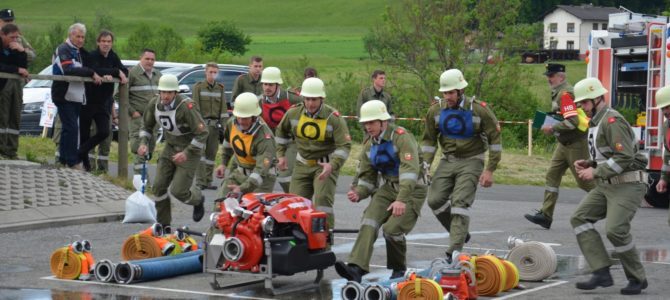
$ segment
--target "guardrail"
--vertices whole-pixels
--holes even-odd
[[[119,113],[118,149],[118,176],[124,178],[128,178],[128,148],[129,126],[129,115],[126,113]],[[28,78],[33,79],[74,82],[95,82],[91,77],[86,77],[59,75],[52,75],[30,74]],[[119,112],[127,112],[129,107],[128,96],[128,86],[125,84],[119,84]],[[24,79],[22,76],[8,73],[0,73],[0,78],[15,79]],[[120,79],[114,79],[110,81],[103,80],[104,83],[119,83]]]

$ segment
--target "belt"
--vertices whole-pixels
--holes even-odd
[[[296,160],[308,166],[312,167],[318,165],[318,163],[328,163],[330,162],[330,158],[328,155],[320,158],[318,159],[306,159],[301,156],[300,153],[297,153],[296,158]]]
[[[452,162],[453,161],[462,161],[474,159],[483,160],[485,160],[485,152],[479,154],[467,157],[456,157],[455,155],[451,154],[444,154],[444,156],[447,160],[448,161]]]
[[[218,119],[206,118],[205,120],[204,118],[205,124],[207,124],[209,126],[214,126],[218,124],[220,120]]]
[[[394,191],[398,191],[399,187],[399,183],[397,182],[396,182],[382,178],[384,184],[386,184],[390,186]]]
[[[639,182],[644,183],[648,183],[648,174],[644,171],[631,171],[615,176],[611,177],[607,179],[601,179],[601,183],[608,184],[637,183]]]

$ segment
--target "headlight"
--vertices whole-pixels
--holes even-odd
[[[41,112],[43,103],[39,102],[35,102],[31,103],[28,103],[23,105],[23,111],[28,112]]]

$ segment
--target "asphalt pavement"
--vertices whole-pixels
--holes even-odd
[[[116,212],[118,217],[76,220],[88,214],[73,203],[21,209],[61,210],[70,212],[71,223],[66,222],[67,216],[41,224],[20,227],[0,233],[0,299],[79,299],[83,297],[97,299],[203,299],[228,298],[257,299],[338,299],[345,280],[338,277],[333,268],[327,269],[318,289],[273,296],[259,284],[217,291],[209,285],[213,278],[212,274],[196,274],[161,280],[127,285],[61,280],[54,278],[49,269],[49,257],[55,249],[75,240],[86,239],[91,240],[96,260],[105,259],[120,261],[120,246],[127,237],[149,226],[145,224],[121,224],[118,218],[124,211]],[[543,191],[543,187],[495,185],[487,189],[480,188],[471,211],[471,240],[464,250],[478,254],[489,252],[504,256],[508,250],[507,239],[509,235],[520,236],[525,239],[550,243],[558,256],[558,268],[555,274],[543,282],[522,282],[524,290],[517,289],[497,295],[502,299],[629,299],[619,294],[619,289],[627,283],[621,266],[617,264],[611,269],[616,284],[612,287],[583,292],[574,288],[575,282],[585,279],[589,272],[587,264],[581,255],[568,219],[585,193],[575,189],[561,189],[553,226],[548,231],[525,220],[522,215],[539,208]],[[641,207],[633,221],[631,230],[649,279],[649,287],[637,299],[667,299],[670,292],[670,254],[670,236],[668,232],[668,210]],[[421,269],[427,267],[432,259],[443,256],[450,238],[425,204],[420,219],[408,237],[408,267]],[[351,178],[343,175],[338,182],[335,206],[336,228],[355,229],[369,200],[351,204],[345,197]],[[363,280],[374,281],[386,279],[391,272],[386,269],[385,249],[383,239],[378,239],[371,262],[371,272]],[[192,207],[173,202],[173,226],[188,225],[191,229],[205,231],[209,225],[207,219],[195,224],[191,219]],[[338,258],[346,261],[355,240],[355,234],[337,234],[332,250]],[[275,283],[280,286],[309,283],[313,278],[314,272],[289,276],[278,276]],[[18,192],[7,181],[12,179],[3,175],[4,183],[0,189],[0,196]],[[216,191],[206,190],[207,214],[211,213]],[[125,197],[115,196],[122,199],[99,200],[94,203],[110,206],[123,204]],[[251,278],[247,275],[240,274],[223,278],[226,283],[240,282]],[[23,214],[20,208],[0,212],[0,220],[11,214]],[[598,232],[603,232],[604,221],[596,224]],[[150,176],[154,176],[154,170],[150,167]],[[609,250],[614,248],[606,241]]]

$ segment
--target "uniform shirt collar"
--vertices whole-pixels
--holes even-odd
[[[276,94],[272,97],[275,99],[273,99],[270,97],[263,95],[263,98],[265,102],[270,103],[275,103],[279,101],[281,90],[279,86],[278,85],[277,90]]]
[[[175,96],[173,100],[167,105],[163,105],[163,109],[166,111],[174,110],[175,109],[177,97]]]
[[[304,113],[309,117],[314,119],[315,118],[319,115],[323,108],[323,101],[317,111],[313,114],[309,113],[308,109],[305,106],[304,109]]]

